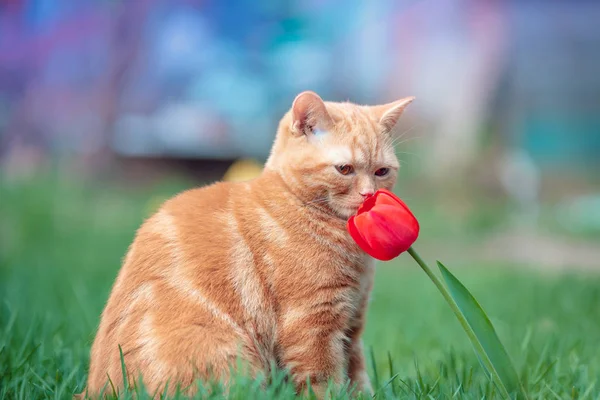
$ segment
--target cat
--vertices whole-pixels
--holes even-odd
[[[329,381],[341,386],[348,380],[364,393],[373,393],[366,370],[361,336],[374,274],[374,261],[357,246],[346,231],[346,223],[364,200],[380,188],[393,189],[399,166],[394,149],[394,127],[405,108],[414,98],[410,97],[380,106],[361,106],[349,103],[324,102],[315,92],[303,92],[296,97],[291,108],[281,120],[270,155],[260,176],[248,182],[218,183],[184,192],[165,202],[156,213],[143,223],[128,251],[105,308],[91,351],[87,393],[95,397],[105,388],[124,386],[119,345],[131,383],[140,375],[149,393],[161,393],[167,383],[171,391],[178,385],[192,395],[197,379],[220,379],[226,383],[239,356],[248,364],[250,373],[268,372],[272,365],[288,370],[299,393],[305,392],[307,380],[318,397],[323,397]]]

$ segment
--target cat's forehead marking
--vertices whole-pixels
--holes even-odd
[[[328,157],[330,161],[336,164],[348,164],[352,162],[353,157],[353,153],[350,147],[345,145],[332,145],[327,147],[326,152]]]
[[[368,134],[363,133],[356,137],[355,138],[353,146],[355,158],[360,161],[364,163],[371,160],[371,155],[373,151],[373,144]]]

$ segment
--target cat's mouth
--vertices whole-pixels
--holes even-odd
[[[330,195],[328,203],[330,210],[334,212],[337,216],[343,219],[348,219],[352,216],[356,214],[359,208],[363,204],[363,199],[357,199],[353,196],[334,196]]]
[[[345,204],[339,207],[338,213],[339,213],[341,217],[347,219],[356,214],[362,202],[360,202],[355,204],[353,203],[349,204]]]
[[[353,210],[353,213],[356,213],[358,209],[363,203],[364,199],[361,199],[350,203],[348,207]]]

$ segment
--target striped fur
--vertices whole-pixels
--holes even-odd
[[[308,378],[318,394],[322,394],[329,380],[342,385],[348,378],[363,391],[371,391],[365,368],[361,338],[368,299],[373,280],[373,262],[357,246],[346,232],[346,221],[364,199],[359,193],[393,186],[399,165],[393,150],[391,129],[411,98],[375,108],[346,103],[323,103],[315,93],[306,92],[298,96],[290,112],[282,119],[271,155],[261,176],[246,183],[221,183],[185,192],[168,201],[140,227],[121,268],[104,311],[92,349],[88,383],[88,394],[97,395],[110,378],[115,387],[123,386],[118,346],[121,346],[131,379],[141,376],[150,393],[162,391],[167,381],[172,389],[177,383],[193,392],[193,380],[211,378],[228,379],[233,363],[239,355],[248,363],[251,373],[268,370],[273,364],[290,371],[300,392]],[[334,167],[341,164],[353,165],[355,173],[345,176]],[[390,168],[388,176],[378,177],[373,174],[378,168]]]

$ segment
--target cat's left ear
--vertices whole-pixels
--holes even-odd
[[[292,105],[292,122],[291,129],[294,134],[299,135],[305,134],[306,135],[312,134],[319,130],[327,130],[331,128],[333,124],[332,118],[329,114],[323,101],[317,94],[311,91],[305,91],[297,96]]]
[[[391,132],[395,126],[406,107],[416,98],[414,97],[407,97],[391,103],[374,107],[375,113],[377,118],[379,118],[379,123],[383,131],[387,132]]]

